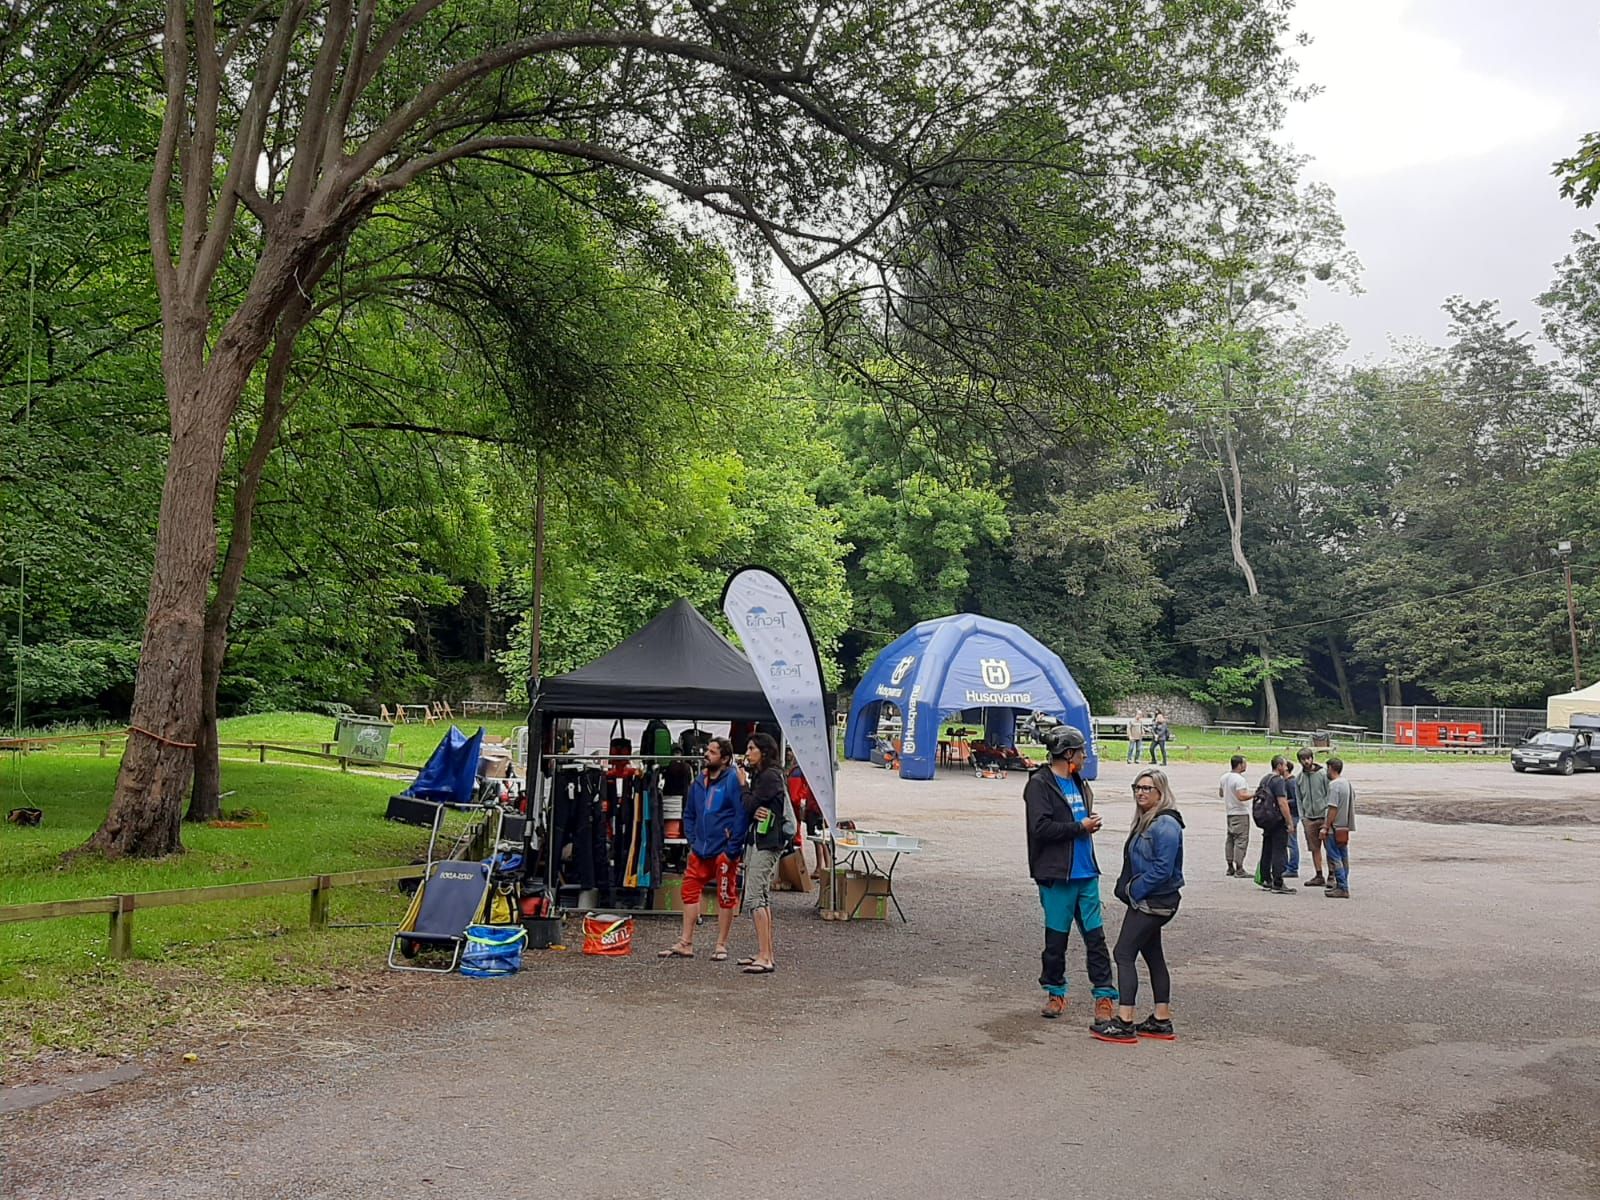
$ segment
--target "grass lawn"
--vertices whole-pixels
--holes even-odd
[[[134,959],[117,962],[107,958],[107,917],[97,915],[0,926],[0,1059],[25,1058],[49,1048],[125,1052],[142,1048],[163,1030],[243,1012],[265,988],[326,985],[347,968],[376,969],[406,900],[393,884],[334,890],[331,922],[374,926],[312,934],[308,928],[308,896],[300,895],[139,911],[134,918]],[[39,753],[0,765],[0,803],[7,809],[31,800],[46,812],[39,828],[0,825],[0,904],[229,883],[407,863],[425,848],[426,832],[381,820],[386,800],[400,785],[391,780],[314,767],[227,761],[223,765],[224,811],[254,810],[265,828],[228,829],[185,826],[186,853],[162,861],[61,861],[61,853],[84,842],[102,819],[113,786],[118,759],[90,753]],[[277,729],[332,729],[325,717],[284,718]],[[428,750],[439,731],[429,728]]]

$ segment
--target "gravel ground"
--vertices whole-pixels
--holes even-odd
[[[846,815],[928,839],[896,876],[910,923],[823,924],[800,895],[777,896],[780,972],[754,979],[701,957],[658,962],[674,926],[643,922],[628,960],[539,951],[514,980],[394,979],[206,1044],[188,1066],[169,1055],[111,1079],[79,1076],[50,1091],[1,1093],[0,1197],[422,1197],[456,1193],[605,1199],[691,1194],[709,1200],[819,1189],[878,1197],[1036,1197],[1054,1190],[1118,1197],[1595,1197],[1600,1191],[1600,830],[1589,824],[1515,827],[1362,817],[1352,847],[1354,900],[1270,896],[1223,876],[1217,766],[1173,766],[1188,828],[1185,908],[1167,933],[1180,1042],[1119,1047],[1091,1041],[1080,945],[1073,937],[1068,1020],[1038,1019],[1040,921],[1021,846],[1020,777],[911,784],[852,763],[840,777]],[[1353,767],[1358,796],[1387,811],[1453,798],[1464,804],[1600,807],[1600,777],[1514,777],[1504,763]],[[1101,865],[1113,871],[1128,818],[1131,768],[1112,763],[1102,777]],[[754,934],[741,920],[735,950],[749,950]]]

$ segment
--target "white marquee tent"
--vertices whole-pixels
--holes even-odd
[[[1600,682],[1580,690],[1547,697],[1547,726],[1551,728],[1565,728],[1571,725],[1575,715],[1588,715],[1600,720]]]

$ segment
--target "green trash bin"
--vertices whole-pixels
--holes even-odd
[[[393,726],[380,718],[346,713],[338,717],[335,733],[338,756],[357,761],[380,763],[386,760]]]

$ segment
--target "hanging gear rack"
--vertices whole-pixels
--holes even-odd
[[[588,842],[584,847],[595,870],[593,890],[613,893],[643,893],[644,904],[605,904],[606,912],[637,915],[663,912],[649,903],[663,882],[661,862],[667,848],[687,845],[685,838],[666,838],[663,832],[662,779],[665,767],[678,762],[691,767],[696,760],[681,754],[660,755],[593,752],[542,754],[530,771],[534,785],[530,816],[536,815],[545,848],[543,882],[561,911],[578,911],[560,904],[562,886],[571,891],[574,883],[561,884],[561,858],[568,834],[590,822]],[[552,794],[557,776],[564,770],[586,769],[596,771],[620,764],[629,767],[642,764],[648,775],[601,777],[601,791],[610,783],[646,778],[645,784],[610,794],[618,809],[602,815],[605,833],[614,832],[620,819],[628,832],[628,846],[619,864],[608,836],[604,858],[597,857],[592,814],[580,814],[572,824],[558,823],[558,803]],[[575,835],[573,867],[581,872],[580,849],[581,837]],[[599,865],[602,860],[611,868],[603,885],[599,878]],[[598,803],[599,796],[583,799],[583,803]],[[576,795],[568,803],[576,803],[581,798]],[[631,799],[632,808],[623,807]]]

